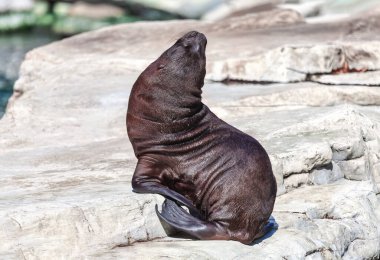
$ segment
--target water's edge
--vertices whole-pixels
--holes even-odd
[[[35,48],[49,43],[58,40],[60,37],[47,30],[36,29],[20,32],[8,33],[4,34],[0,34],[0,119],[5,112],[5,111],[9,97],[12,95],[13,90],[13,86],[18,77],[20,67],[26,53]]]
[[[8,100],[12,94],[12,91],[14,82],[5,78],[3,75],[0,75],[0,118],[2,117],[5,112],[5,109],[7,105]]]

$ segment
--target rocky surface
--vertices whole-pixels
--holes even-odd
[[[54,258],[125,259],[167,258],[182,259],[260,259],[358,259],[379,257],[380,253],[380,142],[380,88],[355,75],[370,75],[378,70],[376,44],[371,45],[370,40],[379,41],[377,19],[370,20],[367,27],[352,30],[354,22],[327,25],[310,25],[298,22],[283,25],[276,23],[274,27],[240,26],[245,20],[237,19],[233,29],[209,22],[184,21],[141,23],[111,27],[70,38],[32,51],[27,56],[6,113],[0,122],[0,259],[50,259]],[[191,29],[202,30],[208,37],[208,77],[212,78],[217,64],[233,59],[238,62],[246,62],[247,57],[264,57],[261,62],[270,61],[267,56],[278,54],[272,58],[272,80],[290,61],[294,70],[313,74],[297,83],[270,83],[260,81],[243,84],[232,82],[225,84],[208,80],[204,88],[204,102],[221,118],[258,139],[265,147],[270,155],[278,185],[278,194],[272,220],[279,226],[264,238],[249,246],[230,241],[199,241],[183,238],[167,238],[154,212],[154,205],[163,199],[156,195],[138,195],[131,192],[130,182],[136,161],[126,133],[125,120],[129,91],[141,69],[175,41],[178,36]],[[341,78],[349,74],[356,82],[337,81],[338,86],[310,82],[313,76]],[[349,65],[335,58],[326,64],[324,57],[338,49]],[[353,55],[349,60],[347,54],[356,50],[367,50],[365,55]],[[285,49],[291,58],[281,57],[281,48]],[[370,71],[352,72],[363,68],[364,63]]]
[[[245,0],[226,0],[228,1],[223,1],[207,12],[202,15],[202,20],[211,20],[209,21],[222,20],[231,17],[236,17],[248,14],[261,12],[264,11],[273,10],[276,6],[282,2],[281,0],[253,0],[249,1]]]
[[[68,11],[68,15],[71,16],[85,17],[93,19],[104,19],[114,17],[118,17],[123,16],[125,12],[122,8],[115,6],[105,4],[101,4],[93,5],[83,2],[76,2],[70,7]]]
[[[291,9],[301,14],[309,23],[321,23],[343,21],[351,17],[358,16],[363,17],[363,13],[372,12],[376,10],[379,11],[380,6],[378,0],[298,0],[225,0],[218,4],[213,8],[202,15],[202,19],[211,21],[220,20],[235,16],[238,16],[277,9]]]
[[[376,41],[369,42],[338,43],[323,45],[296,46],[298,45],[283,46],[255,56],[248,56],[244,58],[230,59],[213,63],[210,67],[209,74],[209,78],[216,81],[235,80],[259,82],[285,82],[316,81],[321,83],[332,84],[373,85],[379,85],[380,75],[380,43]],[[369,73],[353,73],[330,75],[341,68],[346,67],[348,71],[359,72],[372,71]],[[272,63],[275,59],[276,63]]]

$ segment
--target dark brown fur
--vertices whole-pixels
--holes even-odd
[[[166,197],[161,213],[157,212],[160,219],[176,229],[187,233],[200,239],[212,239],[235,240],[248,244],[268,231],[266,224],[272,212],[276,195],[276,183],[273,175],[269,158],[263,147],[253,138],[224,122],[211,112],[208,107],[201,102],[201,89],[204,83],[205,69],[205,49],[207,41],[204,35],[194,31],[186,34],[144,70],[135,83],[131,92],[127,116],[127,129],[138,163],[132,181],[133,191],[140,193],[157,193]],[[178,205],[188,206],[190,215]]]

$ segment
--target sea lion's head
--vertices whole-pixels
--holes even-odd
[[[206,63],[205,51],[207,42],[205,35],[196,31],[191,31],[186,34],[175,42],[175,44],[168,49],[154,62],[149,67],[149,75],[150,83],[157,84],[166,87],[173,86],[177,88],[181,88],[181,86],[185,88],[197,88],[199,91],[203,84],[206,71],[205,67]]]

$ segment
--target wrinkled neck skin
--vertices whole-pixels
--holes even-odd
[[[201,96],[205,73],[205,45],[199,45],[196,51],[190,51],[181,45],[180,40],[166,51],[155,61],[147,67],[137,80],[132,89],[128,109],[127,125],[129,134],[131,141],[144,139],[144,136],[151,139],[153,134],[159,139],[166,139],[159,135],[168,134],[183,133],[195,126],[205,115],[204,110],[206,109],[201,100]]]
[[[176,68],[176,74],[172,74],[158,75],[158,77],[152,77],[148,76],[153,72],[158,74],[161,73],[158,69],[162,60],[166,59],[167,51],[161,55],[161,57],[150,65],[142,74],[138,83],[145,87],[139,87],[136,91],[137,96],[150,102],[144,103],[146,109],[143,109],[143,117],[159,123],[172,123],[173,121],[184,120],[189,117],[191,117],[200,111],[203,105],[201,100],[202,88],[204,84],[204,80],[205,68],[202,74],[192,72],[192,66],[184,66]]]

